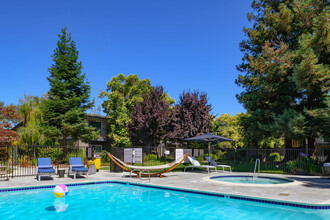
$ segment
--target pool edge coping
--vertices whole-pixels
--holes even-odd
[[[199,190],[188,188],[183,188],[167,186],[155,185],[151,184],[128,182],[129,181],[112,180],[106,181],[93,181],[74,183],[68,183],[64,185],[71,186],[75,186],[101,184],[106,184],[113,183],[127,185],[132,185],[150,188],[167,189],[167,190],[199,194],[218,197],[238,200],[249,201],[260,203],[277,205],[281,206],[285,206],[301,208],[317,210],[330,210],[330,204],[318,203],[306,203],[289,201],[273,199],[258,197],[254,197],[242,195],[221,193],[217,192]],[[0,188],[0,193],[4,192],[15,191],[19,191],[39,189],[52,188],[59,184],[53,184],[49,185],[39,185],[31,186],[17,187],[11,188],[13,187]]]
[[[218,176],[224,177],[225,176],[247,176],[252,177],[248,175],[241,175],[227,174],[225,175],[214,175],[206,177],[203,178],[204,181],[220,184],[226,185],[237,186],[257,187],[268,187],[272,188],[274,187],[293,186],[302,185],[302,183],[296,180],[293,180],[289,178],[285,177],[275,177],[278,179],[289,179],[293,181],[288,183],[274,184],[254,184],[236,183],[228,182],[211,179]],[[270,177],[268,176],[261,176],[264,177]]]

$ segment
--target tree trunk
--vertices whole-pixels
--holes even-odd
[[[315,145],[315,139],[311,134],[308,138],[308,146],[307,144],[308,148],[308,151],[310,156],[315,156],[316,152]]]
[[[312,135],[308,137],[308,149],[315,149],[315,139]]]
[[[285,138],[285,148],[288,149],[292,149],[292,140],[288,138]]]
[[[298,152],[299,151],[294,150],[292,146],[292,140],[289,138],[285,138],[285,156],[284,161],[296,160],[295,159],[297,158]]]
[[[64,156],[67,155],[67,146],[66,148],[67,144],[66,139],[66,135],[63,135],[62,145],[63,147],[63,152]]]

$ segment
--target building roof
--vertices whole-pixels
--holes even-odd
[[[99,118],[106,119],[109,117],[105,116],[92,114],[87,114],[85,115],[89,118]]]

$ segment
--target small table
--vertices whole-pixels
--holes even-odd
[[[64,178],[65,173],[65,169],[58,169],[58,172],[59,178]]]

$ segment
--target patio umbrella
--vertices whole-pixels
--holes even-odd
[[[203,143],[208,143],[209,157],[210,155],[210,144],[213,143],[223,142],[230,141],[234,141],[234,140],[227,138],[216,135],[212,133],[207,133],[202,135],[189,138],[184,139],[184,141],[190,142]]]

